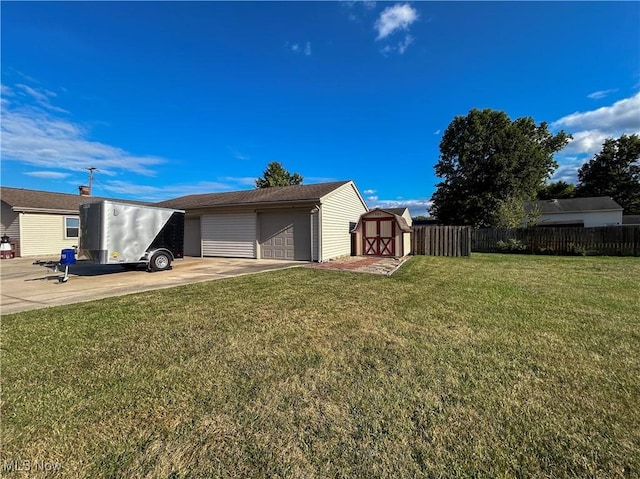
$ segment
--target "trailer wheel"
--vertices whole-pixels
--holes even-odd
[[[171,262],[171,258],[168,253],[160,251],[153,254],[149,263],[149,267],[151,271],[162,271],[170,269]]]

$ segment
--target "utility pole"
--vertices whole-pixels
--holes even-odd
[[[87,167],[89,168],[85,168],[89,171],[89,194],[91,197],[92,193],[92,187],[93,175],[94,171],[97,171],[97,168],[93,167]]]

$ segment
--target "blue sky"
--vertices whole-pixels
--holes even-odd
[[[433,175],[442,133],[456,115],[466,115],[471,108],[503,109],[512,119],[527,115],[573,134],[574,139],[556,158],[560,166],[554,178],[575,181],[577,168],[599,150],[604,138],[640,132],[640,2],[338,2],[3,2],[1,6],[2,185],[71,193],[88,180],[87,167],[96,167],[94,195],[158,201],[187,194],[248,189],[270,161],[278,161],[309,183],[353,179],[370,206],[409,206],[414,215],[425,213],[438,179]]]

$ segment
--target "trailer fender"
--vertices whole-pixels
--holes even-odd
[[[171,269],[171,262],[175,259],[171,251],[167,249],[163,248],[159,248],[159,249],[148,252],[148,257],[147,270],[151,272],[168,270]]]

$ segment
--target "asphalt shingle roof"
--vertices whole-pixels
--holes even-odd
[[[156,203],[156,206],[186,210],[213,207],[258,204],[295,202],[300,201],[316,201],[350,181],[340,181],[307,185],[296,185],[218,193],[200,194],[189,195],[166,201]]]
[[[143,202],[136,202],[111,198],[77,195],[25,189],[8,187],[0,187],[0,199],[12,207],[15,211],[19,211],[23,209],[68,212],[73,212],[78,213],[80,204],[104,200],[108,200],[138,204],[150,204]]]
[[[404,207],[399,207],[401,208],[384,208],[384,210],[393,214],[402,216],[405,211],[408,208]]]
[[[615,202],[611,197],[601,197],[577,198],[545,200],[525,202],[524,206],[526,211],[529,213],[536,204],[542,214],[564,213],[571,212],[601,211],[614,210],[622,210],[621,206]]]

